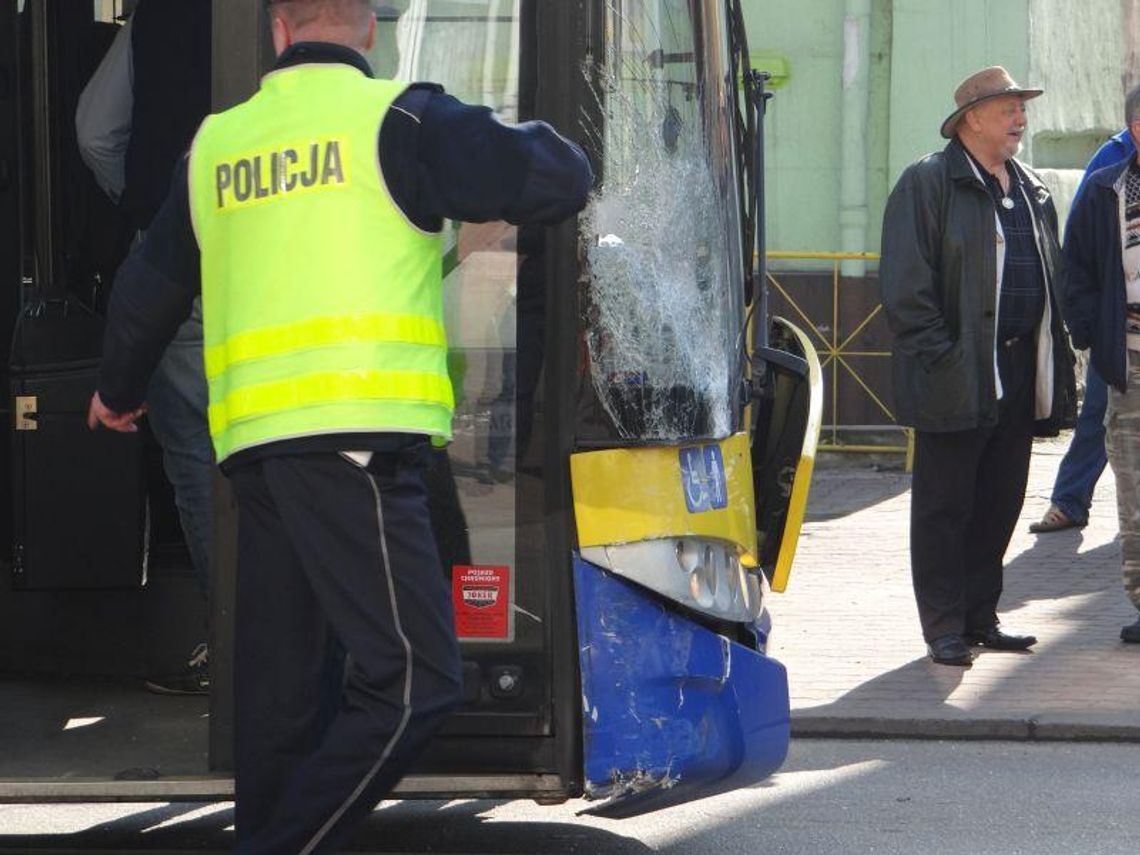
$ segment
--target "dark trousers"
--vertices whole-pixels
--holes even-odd
[[[928,642],[945,635],[988,629],[998,624],[996,610],[1003,583],[1003,557],[1022,507],[1028,474],[1034,415],[1035,349],[1032,338],[999,347],[998,362],[1003,388],[997,425],[947,433],[916,432],[911,511],[911,555],[913,583],[924,638]]]
[[[335,453],[272,457],[238,467],[231,475],[239,507],[239,561],[236,604],[235,672],[236,852],[248,854],[333,852],[397,781],[461,696],[461,669],[449,593],[431,533],[423,475],[429,451],[426,446],[413,452],[376,454],[366,469]],[[343,688],[329,710],[329,649],[338,640],[344,651]]]

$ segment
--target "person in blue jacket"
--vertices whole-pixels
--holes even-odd
[[[1121,540],[1123,585],[1133,605],[1140,611],[1140,392],[1136,392],[1140,379],[1140,158],[1134,156],[1092,172],[1071,211],[1063,249],[1065,264],[1064,312],[1075,348],[1090,348],[1090,364],[1109,387],[1104,434],[1108,459],[1116,476],[1118,516]],[[1140,137],[1140,86],[1127,93],[1125,112],[1133,148]],[[1140,643],[1140,618],[1122,628],[1120,636],[1125,643]]]
[[[1086,369],[1085,392],[1075,431],[1057,473],[1051,497],[1051,503],[1040,521],[1030,525],[1030,531],[1039,534],[1086,526],[1088,520],[1094,489],[1107,463],[1104,422],[1108,396],[1106,384],[1090,361]],[[1073,202],[1074,209],[1086,186],[1089,176],[1099,170],[1126,160],[1135,154],[1136,148],[1126,127],[1102,145],[1089,162]]]

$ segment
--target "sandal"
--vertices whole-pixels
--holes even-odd
[[[1029,526],[1029,532],[1034,533],[1046,533],[1059,531],[1071,528],[1083,528],[1088,522],[1079,522],[1070,518],[1055,505],[1050,505],[1040,521]]]

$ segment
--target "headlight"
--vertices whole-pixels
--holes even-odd
[[[758,575],[741,565],[736,546],[730,542],[698,537],[679,537],[581,549],[582,558],[689,608],[720,619],[734,622],[753,623],[761,616],[762,587]]]

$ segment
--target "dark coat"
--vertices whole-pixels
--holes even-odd
[[[997,220],[993,200],[973,168],[963,147],[955,138],[946,148],[908,167],[890,195],[884,215],[880,277],[883,307],[894,338],[892,349],[895,414],[897,422],[923,431],[948,432],[991,426],[997,422],[996,333],[1000,267]],[[1023,182],[1035,223],[1049,294],[1046,312],[1050,326],[1039,328],[1035,436],[1049,436],[1076,423],[1076,401],[1072,354],[1064,331],[1056,288],[1060,266],[1056,213],[1050,194],[1034,173],[1018,161],[1011,161]]]
[[[1127,356],[1125,326],[1126,302],[1120,232],[1119,203],[1115,185],[1128,165],[1129,159],[1093,172],[1072,209],[1067,225],[1064,250],[1065,264],[1064,310],[1075,348],[1091,348],[1091,361],[1098,374],[1109,384],[1123,392],[1127,382]]]
[[[133,70],[131,128],[125,162],[125,183],[120,204],[135,230],[147,230],[169,190],[173,169],[189,147],[195,132],[211,108],[211,60],[212,40],[210,0],[146,0],[139,4],[132,19],[131,52]]]

